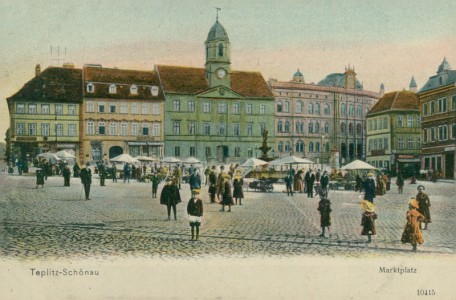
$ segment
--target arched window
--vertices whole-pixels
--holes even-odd
[[[136,85],[132,85],[130,88],[130,94],[132,95],[136,95],[138,94],[138,90]]]
[[[282,101],[279,100],[277,103],[277,112],[282,112]]]
[[[111,84],[109,87],[109,93],[111,94],[115,94],[116,92],[116,86],[115,84]]]
[[[287,120],[285,123],[285,132],[288,132],[286,133],[290,132],[290,124]]]
[[[362,116],[362,107],[361,106],[357,106],[357,114],[360,119]]]
[[[319,133],[320,129],[320,125],[319,122],[316,122],[315,125],[315,129],[314,127],[315,133]]]
[[[354,128],[353,123],[350,122],[349,125],[349,129],[348,127],[349,131],[349,134],[353,134],[354,132]]]
[[[308,105],[308,114],[313,114],[313,105],[314,104],[310,103]]]
[[[303,105],[302,101],[298,101],[296,104],[296,107],[295,112],[298,113],[302,113],[302,109]]]
[[[224,47],[222,43],[219,43],[218,46],[218,55],[219,57],[223,57],[224,55]]]
[[[328,142],[326,142],[326,146],[325,149],[326,147],[326,152],[329,152],[330,150],[330,143]]]
[[[308,126],[308,132],[309,134],[314,133],[314,126],[313,122],[310,122]]]
[[[349,114],[350,116],[354,116],[354,105],[349,105]]]
[[[341,115],[344,116],[346,115],[346,104],[344,103],[342,103],[341,108]]]
[[[277,132],[282,132],[283,128],[283,124],[282,121],[278,121],[277,130]]]
[[[278,150],[279,152],[283,152],[283,143],[284,142],[280,141],[278,143]]]
[[[329,133],[329,123],[327,121],[325,122],[324,131],[325,133]]]
[[[93,83],[89,83],[88,85],[87,83],[87,92],[90,93],[94,93],[95,91],[95,87]]]
[[[320,152],[320,143],[318,142],[316,142],[315,147],[315,149],[317,153]]]
[[[298,141],[296,144],[296,152],[300,153],[304,152],[304,145],[303,141]]]
[[[314,152],[314,146],[313,142],[309,142],[309,152],[312,153]]]
[[[330,106],[329,104],[325,104],[324,109],[324,114],[326,115],[330,115]]]
[[[290,111],[289,107],[290,109],[289,105],[289,101],[285,101],[284,108],[284,112],[288,113]]]
[[[320,104],[318,103],[317,102],[314,106],[314,113],[316,114],[320,114]]]
[[[346,123],[345,122],[341,122],[340,127],[341,133],[344,133],[345,135],[346,131]]]
[[[288,140],[285,144],[285,152],[289,152],[291,149],[290,143]]]
[[[362,126],[359,122],[356,127],[356,133],[357,135],[361,135],[362,133]]]

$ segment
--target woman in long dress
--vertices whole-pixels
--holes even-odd
[[[422,233],[420,227],[420,223],[424,220],[424,216],[418,212],[419,205],[417,200],[412,198],[409,203],[409,209],[406,215],[407,222],[404,229],[401,239],[402,243],[409,243],[413,246],[412,251],[417,252],[417,244],[421,244],[425,242],[424,241]]]

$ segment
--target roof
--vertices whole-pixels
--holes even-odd
[[[218,20],[217,20],[210,30],[208,34],[206,42],[214,41],[215,40],[220,40],[229,41],[228,35],[227,34],[224,28]]]
[[[173,66],[167,66],[159,65],[155,68],[158,71],[163,88],[165,93],[196,94],[210,89],[208,82],[205,77],[205,68],[200,68]],[[231,83],[231,90],[245,97],[273,97],[272,93],[269,89],[260,72],[230,71]]]
[[[29,81],[17,92],[12,96],[8,98],[8,101],[13,100],[13,101],[22,100],[31,100],[40,102],[43,101],[70,102],[82,102],[82,73],[81,69],[54,67],[49,67]]]
[[[419,111],[419,100],[416,93],[408,91],[397,91],[395,92],[391,92],[386,94],[381,98],[377,102],[371,109],[368,114],[369,115],[382,112],[394,110],[414,110]]]
[[[105,68],[93,66],[85,66],[83,70],[84,80],[84,87],[85,97],[96,98],[130,99],[163,99],[163,94],[160,88],[158,96],[152,96],[150,87],[155,86],[160,87],[160,84],[158,76],[155,71],[145,71],[131,70],[112,68]],[[95,86],[94,93],[88,93],[86,87],[88,83],[93,83]],[[109,86],[114,83],[117,87],[117,90],[115,94],[109,94]],[[133,84],[137,86],[137,95],[132,95],[130,92],[130,88]]]
[[[440,65],[438,69],[437,73],[440,73],[447,70],[450,70],[451,68],[450,64],[447,62],[446,57],[445,57],[443,61]]]
[[[297,76],[301,76],[302,78],[303,75],[299,69],[294,73],[294,75],[292,76],[296,77]]]
[[[420,90],[419,93],[422,93],[431,90],[436,89],[443,86],[454,84],[456,83],[456,70],[450,70],[450,66],[448,62],[447,63],[446,58],[445,57],[443,61],[440,65],[437,72],[437,75],[431,76],[426,83]]]
[[[332,73],[327,76],[322,80],[317,85],[332,86],[345,88],[345,75],[341,73]],[[363,87],[361,83],[356,79],[355,85],[355,89],[359,90],[363,89]]]
[[[416,80],[415,82],[414,76],[412,76],[411,81],[409,87],[412,88],[417,87]]]

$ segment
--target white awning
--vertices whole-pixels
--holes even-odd
[[[412,163],[419,162],[420,162],[420,159],[418,158],[401,158],[396,160],[399,162],[404,162],[402,163],[410,162],[414,162]]]

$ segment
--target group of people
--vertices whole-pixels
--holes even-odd
[[[295,173],[295,169],[291,168],[284,179],[286,186],[287,195],[290,196],[297,192],[302,193],[307,193],[308,198],[314,198],[314,189],[318,186],[318,191],[323,190],[327,194],[328,187],[329,183],[329,176],[327,171],[322,172],[319,170],[314,170],[310,169],[304,174],[304,170],[299,170]]]

